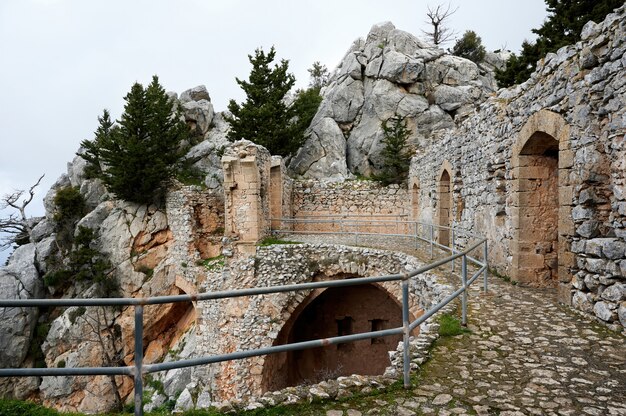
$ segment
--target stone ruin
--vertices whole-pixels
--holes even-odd
[[[501,63],[494,54],[481,66],[445,53],[388,24],[375,25],[366,39],[356,40],[333,75],[304,147],[287,163],[248,141],[229,143],[225,137],[228,127],[221,114],[214,112],[206,89],[197,86],[177,98],[198,141],[186,156],[207,173],[204,187],[177,185],[169,190],[165,207],[141,206],[112,199],[99,181],[84,178],[84,159],[76,157],[45,198],[46,214],[34,228],[35,243],[19,247],[0,271],[2,297],[35,298],[45,293],[41,278],[56,253],[53,198],[57,188],[78,186],[91,210],[78,224],[98,231],[97,247],[115,264],[124,296],[147,297],[394,273],[418,267],[418,260],[403,253],[325,244],[257,246],[272,228],[333,231],[333,226],[287,225],[277,218],[324,218],[331,215],[380,219],[392,217],[459,228],[487,236],[492,271],[525,285],[558,290],[559,300],[617,330],[626,328],[626,116],[625,112],[626,14],[624,5],[600,23],[588,22],[579,42],[542,59],[531,79],[521,85],[497,91],[491,69]],[[150,306],[145,310],[145,363],[168,361],[302,340],[394,326],[398,323],[399,285],[391,283],[360,288],[270,295],[200,303]],[[394,352],[398,338],[335,346],[323,353],[288,353],[160,373],[147,380],[151,408],[175,399],[179,408],[202,407],[254,397],[266,404],[296,400],[294,389],[275,396],[267,391],[354,373],[394,375]],[[69,308],[65,311],[7,310],[11,318],[0,322],[0,361],[4,367],[35,366],[29,347],[43,322],[49,324],[40,348],[47,367],[101,365],[101,345],[90,337],[81,314],[92,318],[96,312]],[[111,408],[112,387],[106,376],[0,379],[2,395],[39,401],[63,410],[95,412]],[[407,185],[383,187],[371,181],[354,180],[354,174],[369,175],[380,170],[381,122],[394,114],[407,117],[416,151]],[[451,290],[428,273],[411,283],[410,313],[414,318]],[[111,324],[121,332],[110,345],[123,364],[133,364],[133,310],[109,311]],[[91,287],[80,282],[58,297],[90,297]],[[118,376],[116,386],[123,398],[132,397],[132,379]],[[426,327],[412,335],[419,346],[430,336]],[[453,236],[444,231],[434,234],[440,244],[451,244]],[[354,358],[357,354],[377,363],[370,368]],[[469,242],[456,235],[457,248]]]

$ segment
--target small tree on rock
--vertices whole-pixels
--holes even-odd
[[[374,175],[373,179],[381,182],[385,185],[402,183],[407,179],[409,171],[412,152],[408,149],[407,140],[411,133],[407,127],[404,118],[398,117],[394,117],[385,121],[382,125],[384,137],[381,141],[385,146],[382,152],[383,160],[382,173]]]
[[[295,82],[294,76],[288,72],[288,60],[283,60],[272,67],[276,52],[273,46],[267,54],[260,48],[256,50],[254,56],[248,55],[252,68],[248,81],[235,79],[246,94],[246,100],[240,105],[234,100],[230,100],[228,108],[232,115],[225,117],[231,126],[227,137],[232,141],[246,139],[265,147],[273,154],[277,155],[286,156],[295,151],[300,144],[297,140],[293,140],[290,122],[294,116],[294,110],[287,105],[285,98]]]
[[[482,44],[482,40],[474,31],[468,30],[463,35],[455,44],[452,50],[453,54],[470,60],[476,63],[480,63],[484,59],[486,52],[485,48]]]
[[[312,64],[312,67],[308,71],[310,75],[309,89],[317,89],[318,93],[322,87],[327,86],[330,74],[326,66],[322,64],[318,61],[317,61]]]

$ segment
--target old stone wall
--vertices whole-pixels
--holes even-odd
[[[332,278],[381,275],[402,272],[416,268],[419,263],[415,258],[404,254],[371,249],[331,245],[298,245],[277,245],[259,248],[255,257],[231,258],[225,268],[211,272],[211,277],[201,286],[201,292],[308,282]],[[240,298],[202,303],[198,323],[196,356],[203,356],[274,345],[281,330],[290,319],[298,307],[315,293],[309,291]],[[259,395],[264,392],[264,377],[275,368],[269,355],[194,369],[193,379],[199,388],[200,394],[210,397],[215,401]],[[448,286],[438,283],[434,275],[424,274],[411,281],[410,311],[413,317],[435,304],[449,290]],[[399,282],[390,282],[379,285],[396,303],[401,301],[401,290]]]
[[[582,34],[582,41],[564,48],[540,61],[536,73],[525,83],[499,92],[481,105],[479,109],[456,128],[420,150],[412,162],[410,185],[415,213],[420,220],[437,222],[449,207],[450,224],[488,236],[490,244],[490,265],[499,272],[525,284],[558,287],[561,300],[596,315],[602,322],[626,324],[626,171],[625,167],[626,97],[626,25],[625,6],[599,24],[587,23]],[[449,176],[451,193],[442,192],[442,183]]]
[[[357,180],[337,182],[331,182],[319,180],[302,180],[293,182],[293,218],[298,219],[328,220],[341,218],[365,220],[384,221],[399,219],[408,219],[409,198],[407,190],[399,185],[381,186],[378,182]],[[296,225],[296,230],[339,231],[343,228],[337,222],[307,224],[301,223]],[[379,232],[393,231],[397,225],[379,223],[375,226],[373,222],[370,226],[361,226],[358,231]],[[342,230],[347,231],[353,229],[346,225]]]

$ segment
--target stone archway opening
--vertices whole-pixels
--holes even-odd
[[[451,176],[447,169],[444,169],[439,179],[438,186],[439,204],[438,213],[439,220],[438,225],[445,227],[450,227],[450,218],[452,205],[451,196]],[[450,231],[446,228],[439,228],[438,235],[439,243],[443,245],[448,246],[450,242]]]
[[[320,292],[315,292],[296,309],[275,340],[274,345],[380,330],[402,326],[402,311],[396,300],[383,289],[376,285],[368,284],[342,288],[330,288]],[[398,335],[383,338],[367,340],[271,355],[267,357],[264,365],[262,387],[263,391],[272,391],[295,385],[315,383],[330,378],[352,374],[381,375],[390,364],[388,351],[395,350],[402,337]]]
[[[559,143],[554,137],[544,132],[538,131],[531,135],[519,153],[519,230],[518,241],[519,259],[517,277],[520,282],[533,286],[544,287],[555,287],[558,281],[558,253],[559,195],[559,177],[558,173],[559,157]]]

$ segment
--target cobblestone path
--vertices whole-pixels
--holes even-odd
[[[336,405],[332,410],[326,411],[327,416],[392,415],[452,415],[457,414],[504,415],[626,415],[626,337],[584,317],[567,307],[558,304],[552,291],[519,287],[490,276],[489,294],[481,294],[479,285],[474,286],[469,297],[468,333],[454,337],[439,339],[428,362],[422,367],[417,384],[408,395],[391,400],[363,400],[362,407],[358,401]]]

